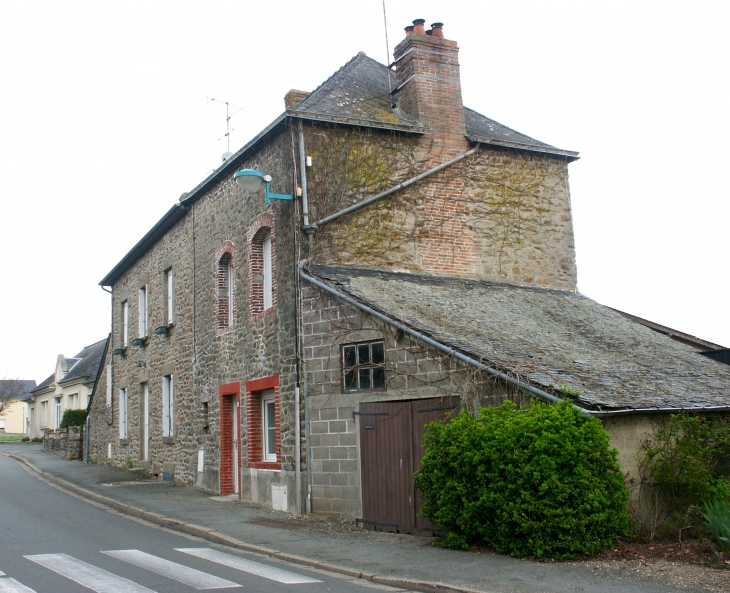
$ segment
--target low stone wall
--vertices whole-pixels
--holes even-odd
[[[71,460],[78,460],[83,459],[83,443],[81,427],[71,427],[62,429],[44,429],[43,450],[47,451]]]

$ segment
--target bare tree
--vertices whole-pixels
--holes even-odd
[[[4,379],[0,381],[0,416],[2,416],[5,411],[13,401],[19,399],[25,395],[25,382],[17,379]]]

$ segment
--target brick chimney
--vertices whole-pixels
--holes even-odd
[[[466,151],[469,147],[465,136],[466,128],[460,81],[460,70],[458,60],[458,47],[457,42],[443,38],[443,23],[433,23],[428,35],[424,28],[425,19],[415,19],[412,26],[406,27],[406,38],[396,46],[394,53],[399,105],[403,112],[426,126],[432,136],[433,145],[432,154],[450,158]]]
[[[286,93],[284,100],[285,100],[285,110],[296,110],[301,103],[310,95],[310,92],[292,89]]]

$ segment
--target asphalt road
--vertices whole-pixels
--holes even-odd
[[[169,531],[101,508],[51,487],[32,476],[13,460],[0,456],[0,593],[77,593],[90,590],[100,593],[140,593],[152,591],[166,593],[208,590],[284,593],[321,593],[325,592],[372,593],[372,589],[396,590],[344,578],[232,550],[192,537]]]

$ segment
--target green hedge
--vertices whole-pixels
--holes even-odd
[[[423,496],[422,514],[448,531],[442,545],[465,549],[472,543],[482,543],[513,556],[566,559],[599,553],[627,532],[629,522],[627,509],[628,493],[615,451],[609,447],[609,437],[598,419],[587,417],[567,402],[551,405],[533,402],[528,410],[520,410],[510,401],[501,406],[482,409],[478,418],[464,412],[447,423],[430,424],[425,441],[425,455],[415,481]]]
[[[87,413],[87,409],[77,409],[73,410],[69,409],[65,410],[60,424],[60,428],[75,427],[83,427],[85,424]]]

